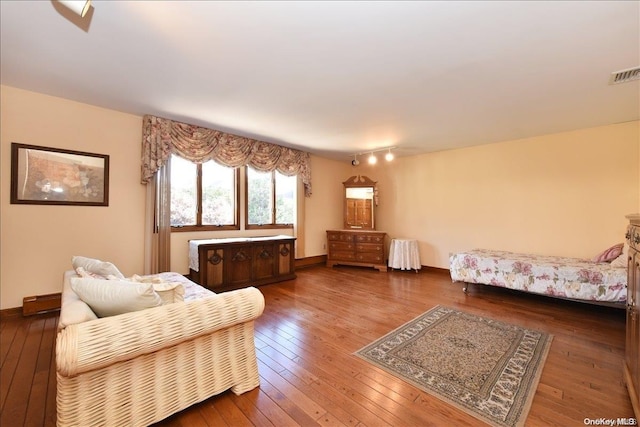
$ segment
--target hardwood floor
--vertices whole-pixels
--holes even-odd
[[[470,416],[352,355],[355,351],[436,305],[444,305],[553,334],[554,338],[526,424],[530,426],[583,426],[585,419],[633,417],[632,407],[622,378],[622,364],[625,342],[625,319],[623,310],[557,300],[478,285],[471,287],[469,295],[463,294],[461,284],[452,284],[448,272],[428,269],[418,273],[397,271],[386,273],[355,267],[311,267],[297,271],[298,279],[260,287],[266,299],[265,313],[256,321],[256,343],[261,379],[260,387],[238,397],[227,391],[160,422],[159,426],[309,426],[313,425],[388,426],[458,426],[483,424]],[[3,319],[0,334],[0,426],[55,426],[55,341],[57,318],[56,314]]]

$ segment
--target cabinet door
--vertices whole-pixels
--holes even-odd
[[[226,281],[226,285],[236,285],[251,282],[251,276],[252,254],[252,249],[250,245],[245,245],[243,246],[230,246],[225,249],[226,255],[224,261],[225,271],[227,280]]]
[[[254,246],[253,254],[254,258],[253,268],[254,280],[260,280],[270,278],[276,276],[277,254],[276,250],[277,244],[271,243],[267,243],[265,244],[258,244]]]
[[[278,275],[285,275],[293,273],[294,269],[294,259],[295,253],[294,243],[286,242],[281,242],[277,244],[278,246],[278,253],[279,257],[278,268]]]
[[[217,288],[224,284],[224,273],[223,262],[225,254],[224,248],[218,248],[206,249],[206,259],[207,261],[204,267],[206,270],[205,278],[207,283],[200,283],[215,292]]]

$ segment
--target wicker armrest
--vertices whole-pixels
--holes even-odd
[[[95,320],[69,326],[59,332],[56,345],[56,362],[58,372],[66,377],[111,365],[117,362],[127,360],[209,334],[215,331],[253,320],[262,314],[264,307],[264,296],[254,286],[193,301],[172,304],[140,311]]]

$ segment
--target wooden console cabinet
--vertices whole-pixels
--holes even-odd
[[[635,414],[636,419],[640,419],[640,308],[639,304],[640,302],[640,214],[627,216],[630,222],[626,236],[626,242],[629,246],[629,250],[627,258],[628,266],[627,299],[626,324],[626,344],[624,366],[624,377]]]
[[[327,267],[332,267],[337,264],[359,266],[372,267],[384,272],[387,271],[385,252],[385,232],[365,230],[327,230]]]
[[[190,279],[215,292],[268,284],[295,278],[295,238],[290,236],[280,236],[199,240],[190,240]],[[193,259],[197,256],[197,262]]]

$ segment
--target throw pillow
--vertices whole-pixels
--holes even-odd
[[[159,295],[163,302],[163,305],[184,301],[185,290],[183,285],[179,283],[173,283],[165,282],[163,283],[152,283],[155,292]]]
[[[158,294],[153,290],[153,284],[134,284],[124,281],[107,281],[99,279],[87,278],[71,278],[70,280],[72,289],[79,297],[83,301],[91,308],[98,317],[103,317],[116,315],[134,311],[137,311],[162,305],[162,300]]]
[[[622,252],[619,256],[612,261],[610,265],[613,267],[627,267],[628,265],[628,250],[629,248],[628,243],[625,242],[623,247]]]
[[[93,273],[105,277],[114,276],[120,279],[124,279],[124,276],[117,268],[114,264],[96,259],[86,257],[78,256],[74,256],[72,259],[72,264],[74,269],[80,267],[84,268],[88,272]]]
[[[592,261],[597,262],[611,262],[621,255],[623,248],[623,243],[620,243],[606,249],[602,252],[592,258]]]

